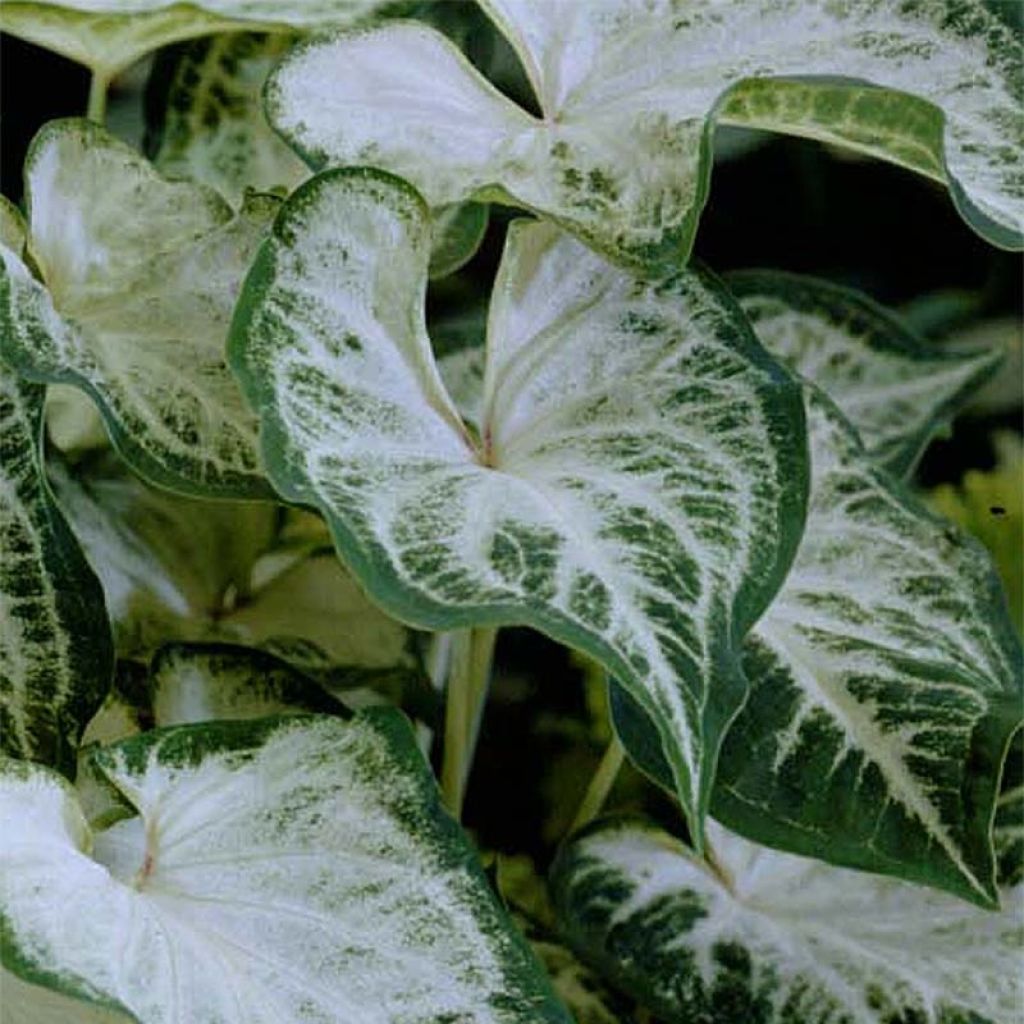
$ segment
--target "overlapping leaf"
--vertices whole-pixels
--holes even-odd
[[[707,1020],[720,1024],[887,1024],[895,1020],[939,1024],[1016,1024],[1024,993],[1019,966],[1022,950],[1021,914],[1024,910],[1023,889],[1006,892],[1003,912],[982,911],[944,894],[926,892],[912,885],[832,867],[754,845],[714,825],[708,827],[716,865],[695,860],[683,845],[651,825],[628,821],[609,823],[577,839],[562,855],[554,870],[555,897],[564,925],[578,951],[670,1024]]]
[[[785,273],[753,271],[730,274],[728,281],[761,340],[772,354],[827,393],[856,428],[867,450],[898,476],[909,472],[929,440],[994,372],[1001,360],[1000,353],[990,348],[961,354],[921,342],[894,316],[857,293],[825,281]]]
[[[142,1024],[208,1020],[241,1024],[328,1021],[344,1024],[427,1024],[464,1018],[487,1024],[568,1024],[538,965],[489,890],[468,840],[440,808],[436,786],[400,714],[374,711],[345,722],[333,717],[304,717],[185,726],[149,733],[91,753],[97,774],[138,812],[99,831],[89,827],[72,789],[45,770],[7,762],[0,772],[0,812],[4,829],[2,903],[5,925],[5,967],[36,988],[14,993],[28,1002],[42,988],[121,1008]]]
[[[112,647],[101,588],[47,487],[42,462],[43,387],[18,380],[8,367],[0,363],[0,744],[6,753],[43,762],[72,773],[77,742],[85,725],[102,700],[110,683],[113,666]]]
[[[26,162],[26,190],[30,212],[29,252],[43,279],[37,280],[17,254],[4,247],[0,350],[26,376],[42,381],[71,383],[90,394],[100,407],[115,445],[136,472],[164,486],[187,493],[225,497],[270,497],[256,451],[256,425],[226,365],[224,351],[227,327],[241,279],[279,204],[270,196],[252,196],[235,216],[217,194],[200,186],[166,181],[129,148],[86,121],[52,121],[37,136]]]
[[[818,392],[808,390],[812,485],[806,532],[784,587],[748,639],[742,664],[751,685],[750,699],[729,730],[723,746],[711,812],[729,826],[768,845],[943,887],[982,904],[996,897],[990,834],[1004,751],[1021,718],[1024,659],[991,563],[978,544],[929,514],[868,456],[839,412]],[[617,693],[616,716],[628,749],[643,766],[668,785],[668,773],[634,709]]]
[[[408,631],[371,604],[329,549],[326,531],[313,544],[289,544],[276,540],[278,509],[269,504],[208,502],[157,492],[114,465],[72,475],[56,464],[51,471],[59,498],[77,535],[104,584],[120,656],[147,660],[157,647],[170,641],[218,640],[276,649],[289,660],[325,670],[340,666],[380,669],[414,664]]]
[[[478,438],[460,421],[433,363],[423,315],[429,225],[421,200],[404,183],[381,173],[353,170],[328,172],[304,185],[288,202],[248,279],[233,329],[231,362],[261,417],[265,458],[275,485],[287,498],[322,510],[341,554],[376,601],[397,617],[427,628],[510,623],[529,624],[590,653],[617,675],[658,723],[681,801],[699,830],[721,733],[746,694],[736,657],[738,642],[781,583],[802,525],[806,465],[799,391],[759,348],[721,287],[702,273],[685,273],[655,287],[636,281],[547,224],[513,227],[491,303],[482,421]]]
[[[283,186],[287,192],[310,175],[306,166],[270,127],[264,116],[261,93],[268,72],[296,41],[295,34],[230,32],[204,39],[162,57],[153,73],[147,105],[151,119],[146,147],[157,168],[170,176],[185,177],[210,186],[235,203],[240,202],[248,188],[264,190]],[[458,203],[435,210],[431,276],[440,277],[452,273],[470,259],[480,245],[488,220],[488,206],[480,203]]]
[[[105,80],[110,78],[150,52],[173,42],[218,32],[262,28],[275,29],[333,24],[354,24],[384,6],[381,0],[210,0],[186,3],[163,0],[55,0],[7,0],[0,11],[0,29],[84,64]]]
[[[845,144],[946,181],[962,213],[988,240],[1019,248],[1024,218],[1022,76],[1013,29],[980,0],[942,0],[893,6],[874,0],[738,0],[712,5],[617,0],[599,3],[552,3],[547,0],[486,0],[485,7],[519,54],[536,93],[541,115],[536,118],[492,88],[440,34],[412,22],[353,32],[298,48],[269,80],[267,96],[269,120],[314,164],[370,164],[407,177],[433,206],[476,197],[515,202],[555,220],[614,260],[655,271],[675,270],[686,260],[708,188],[713,127],[718,122],[790,132]]]

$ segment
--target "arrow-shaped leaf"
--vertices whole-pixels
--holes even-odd
[[[527,624],[586,651],[617,675],[658,723],[683,805],[699,829],[722,731],[744,699],[746,686],[736,659],[737,645],[780,584],[801,531],[806,467],[801,408],[795,384],[758,347],[722,287],[703,273],[683,273],[657,286],[646,285],[608,264],[548,224],[518,224],[512,229],[491,305],[482,420],[478,439],[464,426],[441,383],[423,325],[429,226],[422,201],[405,183],[378,172],[351,170],[324,173],[291,197],[248,278],[233,329],[231,361],[261,418],[265,458],[276,487],[289,499],[322,510],[341,555],[376,601],[398,618],[435,630],[474,624]]]
[[[102,589],[47,487],[42,458],[43,386],[18,380],[8,367],[0,363],[0,746],[5,753],[42,762],[73,774],[77,742],[86,724],[101,702],[112,680],[113,654]]]
[[[405,720],[395,711],[373,711],[347,722],[331,717],[293,717],[175,727],[92,750],[95,774],[138,812],[101,830],[89,827],[73,790],[46,770],[10,762],[0,770],[0,815],[4,837],[0,890],[5,926],[4,966],[37,988],[16,993],[28,1002],[43,988],[123,1008],[142,1024],[209,1020],[224,1024],[275,1024],[311,1020],[351,1024],[434,1024],[465,1019],[487,1024],[569,1024],[535,960],[488,888],[470,843],[440,807],[438,791]]]
[[[256,452],[256,425],[226,365],[224,349],[228,324],[240,281],[279,204],[270,196],[253,196],[236,216],[213,191],[191,184],[167,181],[128,147],[87,121],[69,120],[48,123],[35,138],[26,161],[26,191],[30,213],[29,252],[43,279],[37,280],[17,253],[3,247],[0,352],[21,372],[38,381],[71,383],[90,394],[100,407],[115,445],[135,471],[163,486],[188,493],[226,497],[269,497]]]
[[[555,864],[553,882],[560,917],[577,951],[670,1024],[709,1020],[719,1024],[890,1024],[895,1021],[919,1021],[923,1024],[1015,1024],[1024,993],[1019,970],[1024,889],[1004,892],[1005,908],[998,914],[904,883],[837,868],[756,846],[715,825],[708,825],[715,864],[698,861],[680,842],[653,826],[637,821],[611,821],[572,842]]]
[[[411,22],[339,34],[294,50],[268,82],[267,105],[269,119],[314,166],[369,163],[405,177],[434,205],[481,197],[510,201],[553,219],[616,261],[663,273],[678,268],[687,258],[708,187],[715,123],[745,125],[820,138],[891,160],[947,183],[963,215],[990,241],[1008,247],[1021,247],[1024,120],[1020,98],[1021,73],[1015,31],[980,0],[948,0],[881,7],[875,0],[738,0],[713,5],[640,2],[556,3],[545,0],[486,0],[484,6],[519,54],[536,94],[541,116],[534,116],[496,91],[440,33]]]
[[[724,741],[711,812],[727,825],[760,842],[842,864],[895,875],[941,887],[985,905],[997,898],[990,832],[1005,748],[1021,719],[1024,659],[995,572],[980,545],[929,513],[867,455],[844,418],[821,393],[808,389],[812,482],[807,528],[785,585],[747,640],[743,663],[752,693]],[[620,692],[613,701],[624,741],[636,760],[668,786],[670,776],[636,710]]]

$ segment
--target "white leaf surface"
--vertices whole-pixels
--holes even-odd
[[[714,851],[715,868],[694,859],[681,843],[649,824],[625,821],[609,823],[571,843],[555,866],[554,887],[561,918],[577,950],[670,1024],[706,1019],[721,1024],[887,1024],[897,1019],[927,1024],[1016,1024],[1024,992],[1021,980],[1023,889],[1006,891],[1002,912],[983,911],[956,899],[904,883],[833,867],[754,845],[712,823],[708,843]]]
[[[437,1024],[458,1018],[488,1024],[567,1024],[537,965],[489,890],[467,838],[440,808],[436,787],[403,718],[395,712],[370,712],[347,723],[327,716],[185,726],[149,734],[92,752],[97,769],[139,812],[98,832],[89,827],[70,788],[44,770],[8,761],[0,776],[0,817],[6,837],[0,893],[9,941],[8,967],[29,982],[121,1006],[143,1024],[179,1022],[237,1024]]]
[[[998,369],[1002,355],[991,346],[963,352],[920,341],[891,313],[854,291],[818,279],[771,271],[752,271],[729,274],[728,282],[763,343],[773,355],[825,392],[837,405],[858,432],[866,448],[893,473],[906,476],[930,440]]]
[[[423,317],[429,223],[422,202],[404,183],[381,173],[352,170],[324,173],[295,192],[251,272],[235,323],[231,362],[263,421],[264,454],[276,487],[290,500],[322,510],[340,553],[372,598],[393,615],[423,628],[449,629],[472,624],[529,624],[590,653],[618,676],[657,721],[686,811],[699,820],[722,730],[743,699],[745,683],[736,670],[734,647],[778,587],[802,526],[803,426],[795,385],[758,348],[717,282],[694,272],[652,287],[617,269],[549,225],[514,226],[491,302],[480,437],[463,425],[434,365]]]
[[[411,22],[345,33],[295,50],[272,77],[267,92],[268,118],[314,164],[375,165],[408,179],[432,205],[479,197],[513,202],[555,220],[618,262],[664,273],[685,263],[708,190],[715,122],[808,135],[853,147],[946,181],[962,213],[989,241],[1019,248],[1022,224],[1020,67],[1013,29],[980,0],[940,0],[897,6],[877,0],[733,0],[713,5],[617,0],[583,3],[542,0],[487,0],[483,5],[519,54],[538,99],[539,118],[497,93],[439,33]]]
[[[168,182],[129,148],[87,121],[49,122],[35,139],[25,164],[30,216],[29,252],[43,279],[38,281],[13,250],[2,249],[5,281],[0,316],[4,334],[0,344],[5,358],[33,380],[72,383],[97,401],[115,446],[138,473],[163,486],[188,493],[226,497],[269,497],[256,451],[256,425],[226,365],[224,347],[231,313],[241,279],[279,204],[270,196],[253,196],[235,216],[215,193],[196,185]]]

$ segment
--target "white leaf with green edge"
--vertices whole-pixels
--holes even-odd
[[[385,5],[381,0],[206,0],[184,3],[171,0],[38,0],[6,0],[0,7],[0,29],[85,65],[106,81],[150,52],[171,43],[213,33],[246,29],[284,29],[338,24],[351,25],[369,17]]]
[[[962,354],[920,341],[904,327],[898,318],[859,293],[821,280],[769,270],[731,273],[726,279],[766,348],[777,358],[827,393],[857,430],[866,448],[896,475],[908,474],[926,445],[1000,365],[1002,355],[992,348]]]
[[[160,58],[152,76],[147,105],[151,118],[146,147],[157,169],[170,176],[188,178],[216,189],[233,203],[241,202],[248,188],[264,191],[277,187],[290,191],[310,175],[308,168],[266,122],[261,96],[263,84],[272,67],[296,43],[296,34],[230,32],[200,40]],[[442,277],[454,272],[473,256],[481,242],[488,222],[488,206],[480,203],[463,203],[444,206],[435,211],[431,277]]]
[[[149,733],[91,753],[96,769],[135,806],[138,815],[101,830],[90,830],[71,788],[45,770],[8,762],[0,775],[0,813],[3,823],[2,907],[7,928],[4,965],[27,982],[120,1005],[142,1024],[213,1021],[223,1024],[326,1022],[333,1024],[435,1024],[462,1019],[487,1024],[569,1024],[539,966],[490,891],[468,839],[440,807],[439,793],[403,716],[390,711],[362,713],[349,722],[325,715],[184,726]]]
[[[761,349],[720,284],[696,271],[650,286],[611,265],[549,224],[513,225],[492,297],[480,440],[463,425],[439,377],[423,322],[429,235],[427,208],[408,185],[382,172],[348,169],[322,173],[291,196],[247,280],[232,330],[231,363],[262,420],[264,455],[273,484],[289,500],[321,510],[340,554],[375,601],[397,618],[428,629],[507,624],[529,625],[589,653],[618,676],[659,724],[682,803],[699,831],[722,730],[744,700],[746,685],[738,666],[738,644],[780,585],[802,528],[806,466],[802,411],[797,386]]]
[[[48,123],[35,138],[26,161],[26,191],[30,215],[29,251],[43,278],[39,282],[15,253],[4,248],[0,296],[0,351],[21,373],[38,381],[74,384],[97,401],[115,446],[136,472],[169,489],[217,497],[271,497],[258,461],[255,423],[225,362],[224,344],[239,283],[280,202],[269,196],[252,196],[237,215],[210,189],[165,180],[130,148],[87,121],[71,120]]]
[[[756,841],[840,864],[898,876],[942,888],[984,905],[997,899],[990,833],[1004,752],[1024,708],[1024,658],[989,559],[978,544],[949,524],[933,517],[865,452],[850,427],[826,397],[808,388],[812,483],[806,530],[787,581],[746,642],[743,664],[751,695],[724,740],[711,807],[713,816]],[[617,693],[614,710],[628,750],[650,770],[652,742],[645,744],[636,714]],[[656,765],[653,773],[668,785],[668,769]]]
[[[992,243],[1019,249],[1024,218],[1024,113],[1020,100],[1022,74],[1014,29],[980,0],[939,0],[895,6],[880,0],[736,0],[712,5],[612,0],[599,3],[554,3],[549,0],[485,0],[484,5],[522,60],[539,102],[538,118],[496,91],[443,36],[422,24],[398,23],[346,32],[298,47],[271,76],[267,89],[268,119],[313,165],[362,164],[380,167],[408,179],[432,205],[482,198],[515,203],[558,222],[611,259],[661,273],[678,269],[687,259],[709,184],[715,123],[773,129],[847,145],[946,181],[964,217]]]
[[[579,953],[669,1024],[711,1020],[718,1024],[891,1024],[897,1020],[927,1024],[1016,1024],[1024,992],[1021,973],[1023,889],[1004,891],[1002,912],[984,911],[947,895],[759,847],[711,823],[708,834],[717,867],[695,859],[683,844],[650,824],[628,820],[605,823],[575,840],[562,852],[553,869],[554,896],[562,925]]]
[[[0,362],[0,748],[5,753],[46,763],[70,773],[74,771],[75,751],[82,730],[103,699],[113,673],[113,654],[102,590],[47,486],[43,467],[42,444],[43,387],[20,380]]]
[[[149,683],[154,723],[159,727],[223,719],[239,720],[300,713],[344,713],[345,709],[314,682],[275,657],[260,651],[220,644],[170,645],[160,650],[151,665]]]

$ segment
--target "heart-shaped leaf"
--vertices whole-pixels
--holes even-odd
[[[512,228],[491,304],[480,438],[463,424],[439,378],[423,323],[430,225],[421,199],[405,183],[381,173],[356,169],[327,172],[301,187],[287,203],[245,286],[233,328],[231,363],[261,418],[264,454],[274,484],[286,498],[323,511],[341,555],[376,601],[398,618],[435,630],[470,625],[526,624],[586,651],[617,675],[658,723],[680,798],[699,835],[721,733],[746,696],[736,646],[781,583],[802,527],[806,464],[799,391],[757,344],[721,286],[704,273],[684,273],[654,287],[613,267],[550,225],[521,223]]]
[[[712,806],[715,817],[751,838],[777,847],[941,887],[985,905],[997,898],[990,833],[1004,752],[1021,718],[1024,660],[993,566],[978,543],[931,515],[868,455],[840,413],[821,393],[808,388],[812,483],[807,525],[796,560],[782,589],[748,639],[742,664],[751,685],[750,698],[724,740]],[[614,696],[616,720],[630,754],[665,785],[671,785],[667,767],[659,762],[653,732],[623,692]]]
[[[69,774],[73,773],[77,740],[109,688],[113,670],[113,651],[102,590],[54,500],[45,480],[42,457],[43,386],[18,380],[10,368],[0,363],[0,746],[5,753],[50,764]]]
[[[1005,892],[1002,912],[983,911],[946,895],[755,846],[717,826],[709,824],[709,846],[714,852],[714,865],[695,859],[681,843],[657,828],[638,821],[616,821],[598,827],[566,847],[554,868],[553,882],[559,915],[577,951],[670,1024],[709,1020],[719,1024],[890,1024],[895,1021],[919,1021],[924,1024],[1015,1024],[1024,993],[1019,966],[1022,950],[1020,916],[1024,909],[1024,889]]]
[[[300,47],[286,59],[267,84],[267,116],[312,164],[371,164],[408,178],[433,206],[477,197],[512,202],[555,220],[616,261],[659,272],[675,270],[687,259],[708,185],[715,123],[752,126],[820,138],[908,166],[947,183],[960,210],[975,228],[996,245],[1021,247],[1024,116],[1020,101],[1021,71],[1014,30],[980,0],[946,0],[880,9],[876,0],[740,0],[707,6],[619,0],[597,3],[553,3],[548,0],[485,0],[484,6],[518,52],[537,95],[539,118],[499,94],[438,32],[412,22],[344,33]]]
[[[960,353],[920,341],[892,314],[854,291],[815,278],[770,271],[750,271],[730,274],[727,280],[762,342],[774,356],[824,391],[838,406],[858,432],[867,450],[896,475],[907,475],[928,443],[999,366],[1003,356],[992,348]]]
[[[82,63],[106,81],[150,52],[173,42],[208,34],[250,28],[280,29],[356,23],[385,6],[386,0],[208,0],[185,3],[168,0],[7,0],[0,10],[0,29]]]
[[[362,712],[349,723],[333,717],[297,717],[183,726],[144,734],[92,752],[93,769],[138,812],[103,829],[91,829],[70,786],[43,769],[10,761],[0,769],[0,813],[4,836],[0,889],[5,926],[5,966],[31,985],[122,1008],[141,1024],[209,1020],[227,1024],[273,1024],[303,1020],[358,1024],[433,1024],[464,1019],[489,1024],[569,1024],[535,960],[490,891],[468,840],[440,807],[438,791],[405,720],[395,711]]]
[[[37,280],[16,252],[3,247],[3,289],[0,304],[0,352],[23,374],[39,381],[70,383],[87,392],[98,403],[115,446],[136,472],[167,488],[204,497],[270,497],[256,454],[256,425],[226,364],[224,350],[227,328],[240,281],[280,202],[269,196],[252,196],[236,216],[211,189],[166,180],[128,147],[87,121],[69,120],[48,123],[35,138],[26,161],[26,191],[30,213],[29,252],[43,279]]]

